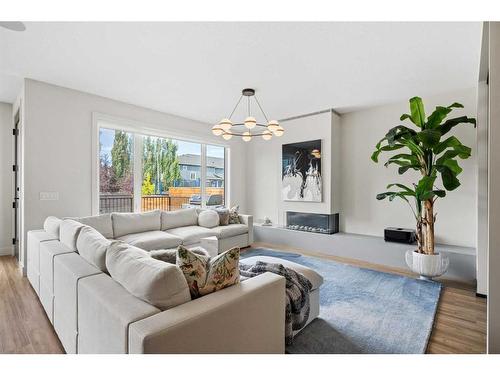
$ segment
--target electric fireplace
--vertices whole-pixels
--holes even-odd
[[[304,231],[323,234],[333,234],[339,232],[339,214],[328,214],[306,213],[287,211],[286,214],[286,228],[292,230]]]

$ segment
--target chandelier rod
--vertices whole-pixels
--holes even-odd
[[[270,122],[269,121],[267,117],[260,104],[256,95],[254,95],[255,100],[257,103],[259,108],[263,115],[266,120],[266,122]]]
[[[239,99],[233,109],[231,113],[228,118],[228,119],[232,119],[231,118],[235,111],[241,101],[241,100],[243,97],[243,95],[241,95]]]

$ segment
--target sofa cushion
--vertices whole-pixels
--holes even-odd
[[[215,257],[209,258],[197,254],[183,246],[179,246],[177,253],[177,264],[183,272],[189,286],[190,293],[193,298],[196,298],[239,283],[239,258],[240,252],[239,248],[233,248]]]
[[[161,226],[161,214],[159,210],[141,213],[111,213],[114,237],[117,238],[124,236],[128,234],[160,230]]]
[[[132,245],[147,251],[151,250],[168,249],[175,248],[181,244],[182,240],[181,238],[165,232],[161,231],[150,231],[146,232],[130,234],[117,238],[118,239]]]
[[[223,239],[236,236],[239,235],[248,233],[248,226],[247,226],[243,224],[229,224],[231,225],[224,226],[220,226],[213,228],[212,229],[212,230],[218,239]]]
[[[61,221],[59,237],[60,237],[60,242],[65,245],[73,251],[77,251],[76,242],[80,231],[83,226],[83,224],[70,219],[65,219]]]
[[[114,242],[109,248],[106,255],[106,266],[112,278],[119,283],[130,293],[136,297],[160,309],[164,310],[181,304],[191,300],[188,285],[180,268],[174,265],[151,258],[148,252],[130,245],[118,242]]]
[[[194,225],[192,226],[187,226],[166,230],[167,233],[180,237],[182,240],[182,244],[187,245],[193,244],[199,242],[202,238],[211,236],[215,235],[212,229],[210,229]]]
[[[303,265],[279,258],[272,257],[268,256],[255,256],[246,258],[240,260],[240,264],[241,263],[249,265],[254,265],[258,261],[269,263],[282,264],[284,267],[289,268],[301,274],[307,278],[311,282],[312,286],[312,290],[319,288],[323,283],[323,277],[314,270],[310,268]]]
[[[198,225],[202,227],[209,228],[213,228],[218,226],[219,224],[219,215],[216,211],[212,210],[203,210],[198,216]]]
[[[73,220],[89,226],[93,228],[103,235],[104,237],[109,239],[114,238],[113,233],[113,227],[112,223],[111,214],[106,214],[75,218]]]
[[[239,216],[239,205],[232,207],[229,211],[229,219],[228,223],[231,224],[240,224],[241,222]]]
[[[48,233],[58,238],[59,238],[60,226],[62,220],[58,218],[53,216],[50,216],[45,219],[43,226],[44,230]]]
[[[154,250],[150,251],[149,253],[152,258],[173,264],[176,264],[177,254],[177,247],[176,249]],[[194,253],[208,258],[210,257],[209,253],[204,249],[200,247],[195,247],[190,249]]]
[[[161,230],[165,230],[180,227],[198,225],[198,214],[196,208],[188,208],[175,211],[162,211],[161,218]]]
[[[225,226],[229,224],[229,217],[230,219],[229,209],[225,208],[220,208],[215,210],[218,213],[219,217],[219,225],[221,226]]]
[[[95,229],[89,226],[84,226],[80,231],[77,241],[76,247],[78,252],[87,262],[96,267],[103,272],[107,272],[106,265],[106,252],[112,242],[111,240],[107,239]]]

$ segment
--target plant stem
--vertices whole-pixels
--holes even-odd
[[[429,255],[434,255],[434,222],[433,203],[433,199],[428,200],[424,201],[424,217],[425,221],[424,242],[424,252]]]

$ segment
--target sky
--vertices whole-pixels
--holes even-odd
[[[100,128],[100,145],[101,143],[100,155],[107,154],[109,159],[107,159],[111,161],[111,150],[113,145],[115,130],[111,129]],[[190,154],[201,155],[201,148],[200,144],[189,142],[174,140],[174,141],[178,146],[178,155],[186,154]],[[224,148],[219,146],[207,145],[207,156],[211,157],[215,157],[224,158]]]

